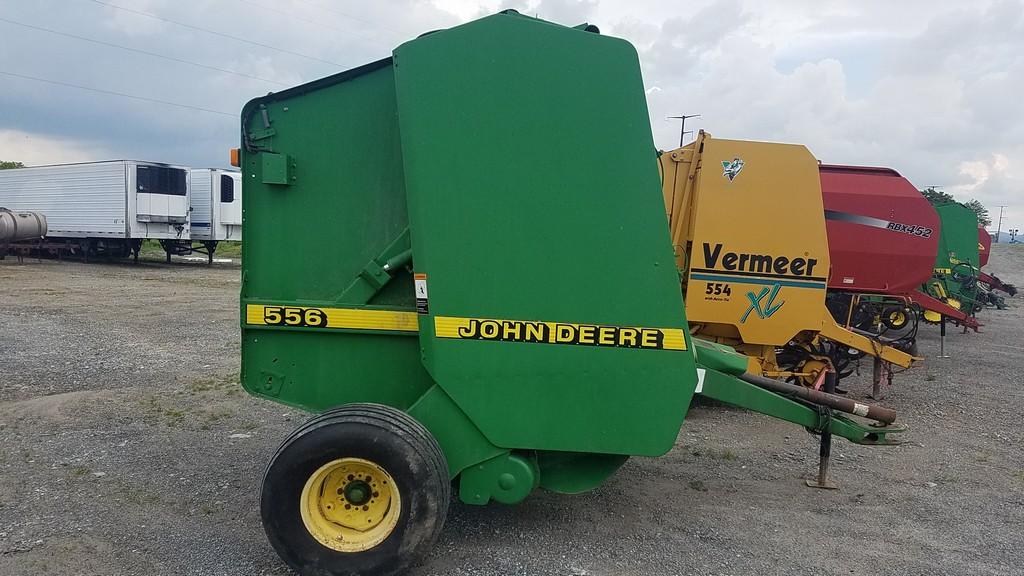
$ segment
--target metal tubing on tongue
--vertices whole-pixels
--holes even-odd
[[[864,404],[849,399],[804,387],[752,374],[745,374],[740,378],[747,382],[778,393],[797,397],[809,402],[829,407],[845,413],[861,416],[886,424],[892,424],[896,419],[897,414],[894,410],[874,405]]]

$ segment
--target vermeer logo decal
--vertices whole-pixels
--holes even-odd
[[[437,316],[435,320],[435,335],[440,338],[552,344],[559,344],[606,347],[675,350],[686,350],[685,336],[681,329],[632,327],[529,321],[447,317]]]
[[[738,157],[737,157],[730,161],[722,161],[723,171],[723,176],[727,177],[731,183],[736,178],[745,165],[744,161]]]
[[[746,294],[750,304],[740,320],[741,324],[745,323],[751,312],[755,312],[760,319],[764,319],[769,318],[777,312],[786,302],[782,301],[776,304],[775,300],[781,288],[780,284],[776,283],[770,287],[764,287],[756,294],[751,291]]]
[[[703,255],[705,268],[700,271],[709,271],[716,270],[721,263],[722,272],[732,272],[764,274],[798,278],[818,279],[813,276],[818,260],[813,258],[776,256],[765,254],[725,252],[723,256],[723,246],[720,242],[713,246],[705,242],[703,246]]]

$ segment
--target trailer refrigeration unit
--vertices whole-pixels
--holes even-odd
[[[206,254],[211,264],[219,241],[242,241],[241,178],[238,171],[206,168],[190,170],[191,235],[188,250]],[[194,247],[197,242],[202,248]]]
[[[0,205],[14,211],[30,211],[46,214],[48,226],[46,245],[53,251],[62,250],[88,257],[103,255],[124,257],[134,253],[135,259],[144,239],[173,240],[189,238],[189,176],[187,168],[157,163],[123,160],[31,167],[0,171]]]

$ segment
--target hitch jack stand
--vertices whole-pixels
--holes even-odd
[[[869,397],[876,400],[880,400],[884,399],[884,393],[881,385],[883,377],[885,377],[889,386],[891,386],[893,377],[891,365],[883,362],[881,358],[875,357],[873,362],[872,379],[872,391]]]
[[[817,477],[814,481],[809,479],[805,481],[807,486],[813,488],[833,490],[839,489],[837,485],[828,479],[828,473],[832,440],[832,436],[829,426],[825,425],[821,434],[819,452],[819,468]],[[834,393],[837,378],[836,374],[833,370],[829,370],[825,378],[824,388],[827,393]],[[831,419],[831,408],[824,408],[827,412],[827,417]]]
[[[946,333],[946,316],[942,314],[940,324],[940,353],[938,358],[943,359],[947,359],[951,357],[945,353],[944,348],[944,341]]]

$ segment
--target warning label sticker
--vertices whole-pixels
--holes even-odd
[[[416,305],[416,309],[419,314],[428,314],[428,299],[427,276],[425,273],[415,273],[414,276],[415,291]]]

